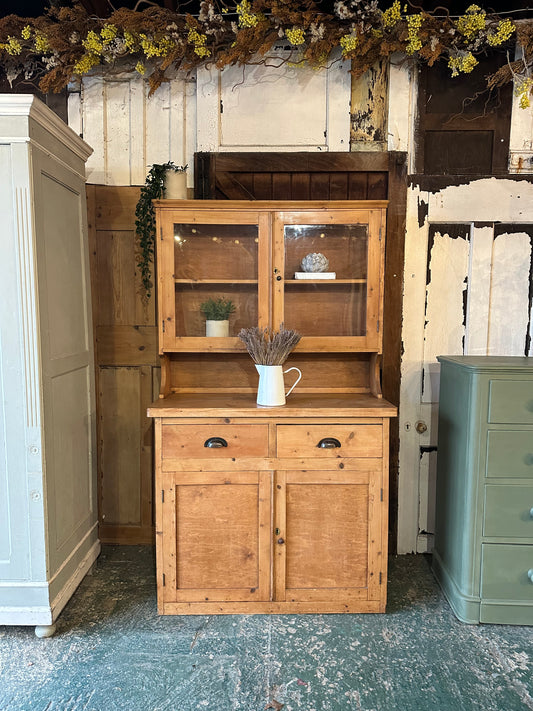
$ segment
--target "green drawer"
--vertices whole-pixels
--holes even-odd
[[[526,601],[533,603],[533,583],[528,574],[529,570],[533,576],[533,545],[482,544],[481,597],[486,600]]]
[[[519,431],[489,430],[487,434],[487,452],[486,477],[531,478],[533,481],[533,431],[525,430]]]
[[[533,424],[533,380],[520,380],[516,381],[502,380],[490,380],[488,423],[498,423]]]
[[[512,537],[531,538],[533,543],[533,484],[525,486],[501,485],[486,485],[485,492],[484,535],[488,537]]]

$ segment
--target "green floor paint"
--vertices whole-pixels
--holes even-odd
[[[391,559],[388,612],[384,615],[228,616],[159,617],[156,612],[153,550],[147,547],[104,547],[93,575],[86,578],[58,620],[56,637],[38,640],[30,627],[0,627],[0,711],[261,711],[268,707],[285,711],[514,711],[533,708],[533,627],[468,626],[457,621],[433,579],[426,556],[403,556]]]

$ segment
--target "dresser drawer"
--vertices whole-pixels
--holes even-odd
[[[487,434],[487,452],[486,477],[533,478],[533,430],[489,430]]]
[[[208,458],[261,457],[268,456],[268,425],[262,424],[222,425],[216,424],[183,425],[177,424],[162,424],[162,460],[176,458]]]
[[[510,423],[533,424],[533,380],[519,380],[515,381],[501,380],[491,380],[489,391],[489,406],[488,419],[489,423]]]
[[[485,493],[484,535],[488,537],[510,537],[531,538],[533,544],[533,483],[529,485],[520,486],[508,485],[486,485]]]
[[[383,449],[382,441],[383,435],[381,425],[356,424],[352,425],[318,425],[277,425],[277,457],[300,457],[304,458],[325,457],[333,458],[346,457],[367,457],[378,458],[382,457]]]
[[[482,544],[481,597],[490,600],[526,601],[533,602],[533,583],[527,573],[533,570],[533,546],[527,545],[516,545]],[[533,607],[532,610],[532,618],[529,623],[533,622]]]

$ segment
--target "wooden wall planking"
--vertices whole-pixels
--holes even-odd
[[[152,424],[145,414],[148,406],[158,395],[159,364],[155,318],[154,297],[145,303],[141,297],[135,252],[135,207],[139,194],[139,188],[88,185],[87,190],[97,387],[98,457],[98,488],[100,539],[107,543],[138,544],[153,542],[152,492],[153,440]]]

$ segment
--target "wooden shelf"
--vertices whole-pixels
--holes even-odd
[[[200,285],[205,284],[234,284],[238,285],[245,284],[258,284],[258,280],[236,279],[174,279],[175,284],[196,284]]]
[[[368,279],[285,279],[285,283],[290,284],[296,284],[300,285],[311,284],[319,284],[323,285],[334,284],[366,284]]]

